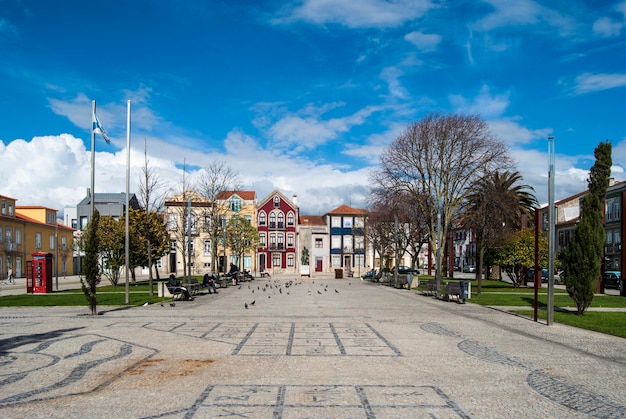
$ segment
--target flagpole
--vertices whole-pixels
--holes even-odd
[[[91,173],[90,196],[90,222],[93,217],[95,206],[94,207],[95,184],[95,133],[94,126],[95,122],[96,102],[95,100],[92,100],[92,113],[91,136]]]
[[[127,99],[127,141],[126,146],[127,150],[126,167],[126,199],[125,206],[126,204],[125,219],[125,264],[126,268],[125,299],[125,303],[129,305],[129,228],[129,188],[130,166],[130,136],[131,114],[131,101]]]

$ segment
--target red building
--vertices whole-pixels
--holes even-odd
[[[273,273],[296,273],[298,268],[297,253],[297,221],[299,217],[299,211],[294,201],[289,200],[280,192],[275,190],[257,204],[257,223],[260,239],[260,243],[257,253],[259,271]]]

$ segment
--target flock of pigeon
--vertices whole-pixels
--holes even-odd
[[[285,289],[284,294],[289,295],[290,293],[290,288],[300,285],[304,283],[302,280],[298,281],[290,280],[283,284],[280,280],[274,280],[274,281],[261,285],[257,285],[256,288],[252,285],[248,284],[247,286],[253,295],[255,290],[259,293],[265,293],[268,299],[272,299],[272,295],[283,294],[283,288]],[[317,294],[321,295],[326,292],[328,292],[328,285],[323,283],[318,283],[319,286],[316,290]],[[256,304],[256,299],[249,303],[245,301],[244,306],[245,309],[249,309]],[[307,290],[308,295],[312,295],[311,286]],[[175,308],[176,303],[172,302],[168,305]],[[240,291],[242,288],[242,284],[237,287]],[[316,281],[311,281],[310,285],[314,285]],[[339,292],[335,287],[334,292],[339,294]],[[164,306],[162,302],[160,306]],[[147,303],[143,305],[149,304]]]
[[[272,299],[272,295],[283,294],[283,287],[285,290],[284,294],[289,295],[290,293],[290,287],[294,287],[305,283],[301,280],[299,281],[289,280],[283,284],[280,280],[274,280],[274,281],[264,285],[256,285],[256,292],[266,293],[268,299]],[[319,283],[319,288],[315,290],[320,296],[324,292],[328,292],[328,284]],[[247,309],[255,305],[257,299],[255,299],[250,303],[244,302],[244,308]],[[255,294],[255,288],[248,283],[248,289],[251,290],[251,294]],[[311,286],[307,290],[308,295],[312,295]],[[310,285],[314,285],[316,281],[311,281]],[[340,292],[336,289],[334,289],[335,294]],[[241,285],[237,288],[241,289]]]

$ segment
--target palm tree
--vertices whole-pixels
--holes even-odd
[[[463,217],[465,227],[472,230],[475,234],[479,257],[477,269],[478,281],[478,295],[481,291],[481,284],[483,263],[485,252],[489,249],[497,246],[504,241],[512,232],[521,230],[523,216],[527,215],[530,220],[534,213],[534,208],[538,206],[538,202],[533,193],[534,189],[530,185],[520,184],[523,178],[519,172],[495,171],[489,173],[475,185],[465,204]]]

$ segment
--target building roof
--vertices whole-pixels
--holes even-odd
[[[323,216],[311,215],[300,215],[299,220],[299,224],[305,226],[325,226],[326,224],[324,220]]]
[[[28,209],[43,209],[53,211],[59,211],[56,209],[52,208],[43,206],[35,205],[30,205],[20,206],[22,205],[14,207],[16,210],[23,209],[27,210]]]
[[[94,193],[94,203],[108,203],[113,202],[118,203],[124,205],[126,202],[126,195],[124,191],[119,193]],[[87,195],[78,205],[81,206],[90,204],[91,200],[91,195]],[[135,194],[130,192],[129,197],[129,201],[134,199],[136,200]]]
[[[54,225],[49,224],[41,222],[40,221],[24,215],[16,213],[15,218],[17,220],[18,220],[32,224],[35,224],[44,226],[52,228]],[[71,231],[77,230],[67,226],[66,226],[57,222],[56,226],[59,229]]]
[[[361,209],[357,209],[344,204],[328,212],[327,214],[334,215],[363,215],[367,213],[367,211]]]
[[[222,191],[218,192],[217,199],[220,200],[227,200],[234,195],[236,195],[242,199],[249,201],[256,200],[256,191],[251,191],[233,190],[231,191]]]

